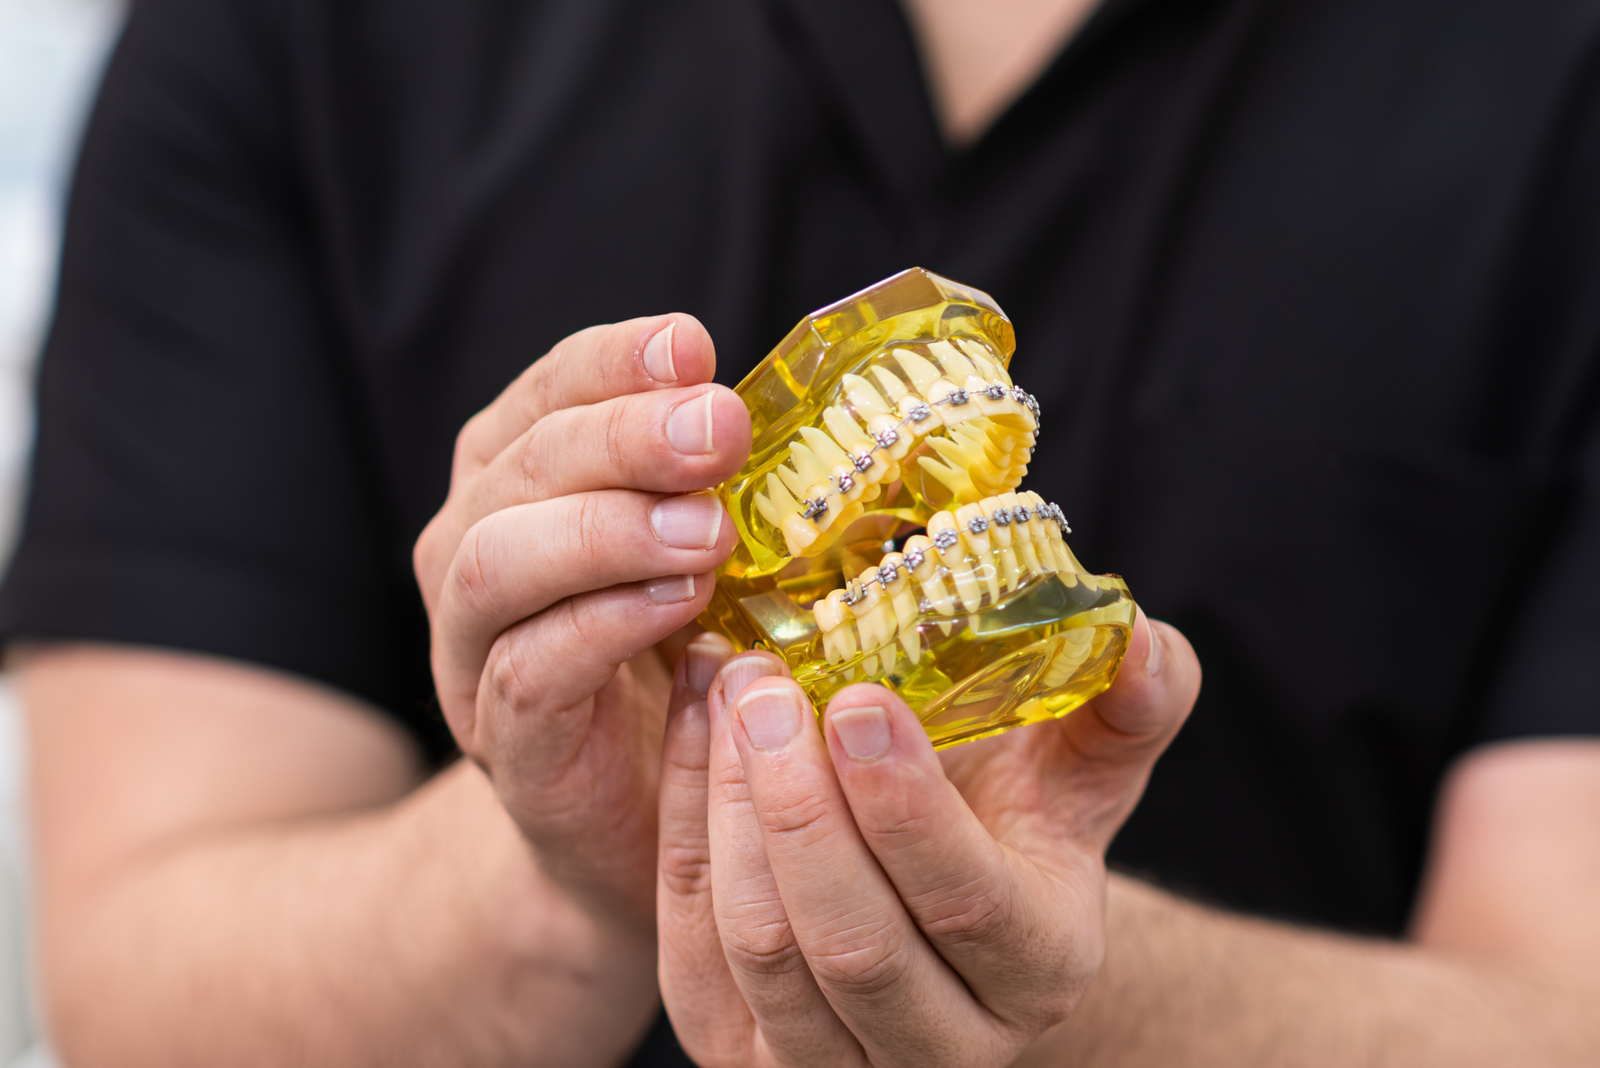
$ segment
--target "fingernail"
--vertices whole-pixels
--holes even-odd
[[[647,596],[654,603],[660,605],[678,603],[693,598],[695,594],[695,580],[693,575],[684,575],[660,578],[650,581],[646,587]]]
[[[782,675],[782,670],[776,662],[765,656],[743,656],[728,661],[720,671],[720,682],[725,702],[731,702],[737,699],[744,689],[759,678]]]
[[[719,669],[732,656],[732,646],[718,635],[703,634],[690,641],[686,651],[686,683],[689,690],[702,695],[708,694]]]
[[[657,503],[651,511],[650,520],[654,534],[663,545],[680,549],[709,549],[715,546],[720,534],[723,509],[719,500],[712,494],[703,492],[664,499]]]
[[[666,423],[666,436],[672,448],[681,454],[690,455],[702,455],[710,452],[714,449],[713,428],[713,406],[715,393],[709,392],[701,396],[678,405],[670,413]]]
[[[878,706],[868,706],[848,709],[830,714],[829,718],[844,750],[851,759],[863,762],[875,761],[885,755],[891,747],[892,739],[886,710]]]
[[[1164,644],[1147,616],[1142,616],[1147,634],[1148,646],[1147,658],[1145,664],[1146,676],[1154,676],[1159,673],[1162,664]]]
[[[678,379],[673,358],[673,342],[676,323],[672,322],[652,336],[645,345],[642,355],[644,366],[650,377],[660,384],[674,384]]]
[[[791,686],[757,688],[742,694],[735,705],[751,744],[761,750],[781,749],[798,733],[801,716],[799,697]]]

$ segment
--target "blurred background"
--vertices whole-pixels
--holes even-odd
[[[121,17],[121,0],[0,0],[0,558],[9,559],[18,524],[33,430],[31,405],[34,366],[52,302],[62,206],[84,114]],[[0,1064],[12,1068],[43,1068],[54,1063],[36,1031],[28,950],[27,850],[23,803],[25,765],[20,717],[9,686],[0,677]]]

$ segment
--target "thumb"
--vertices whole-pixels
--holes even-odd
[[[1092,821],[1107,843],[1137,802],[1152,767],[1184,723],[1197,698],[1201,682],[1201,667],[1189,642],[1175,627],[1150,619],[1138,609],[1129,648],[1112,687],[1062,720],[1061,726],[1074,757],[1073,780],[1078,789],[1098,795],[1098,817]]]

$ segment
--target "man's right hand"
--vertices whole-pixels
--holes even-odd
[[[413,563],[431,620],[433,672],[444,713],[463,752],[488,772],[503,805],[535,847],[546,871],[592,913],[646,930],[652,925],[657,780],[667,695],[662,674],[631,670],[628,662],[694,619],[711,597],[714,570],[735,545],[734,527],[713,495],[702,491],[734,474],[749,454],[749,413],[734,392],[711,383],[715,365],[713,344],[698,320],[670,314],[591,328],[563,340],[466,425],[458,438],[448,499],[417,541]],[[692,656],[720,658],[716,646],[698,642]]]

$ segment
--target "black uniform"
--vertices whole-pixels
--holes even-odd
[[[1410,910],[1440,773],[1469,746],[1510,738],[1600,731],[1600,225],[1600,0],[1108,0],[1034,86],[968,151],[942,145],[906,22],[891,0],[138,0],[92,120],[71,202],[59,307],[42,370],[40,446],[24,541],[0,597],[3,634],[170,645],[290,669],[378,702],[444,755],[408,551],[446,491],[452,441],[460,425],[560,336],[597,322],[680,309],[701,317],[718,345],[721,380],[735,383],[803,313],[916,264],[989,291],[1017,323],[1016,379],[1041,400],[1044,429],[1027,486],[1065,505],[1085,564],[1125,575],[1146,609],[1186,631],[1207,672],[1200,703],[1112,852],[1120,863],[1226,906],[1371,932],[1398,933]]]

